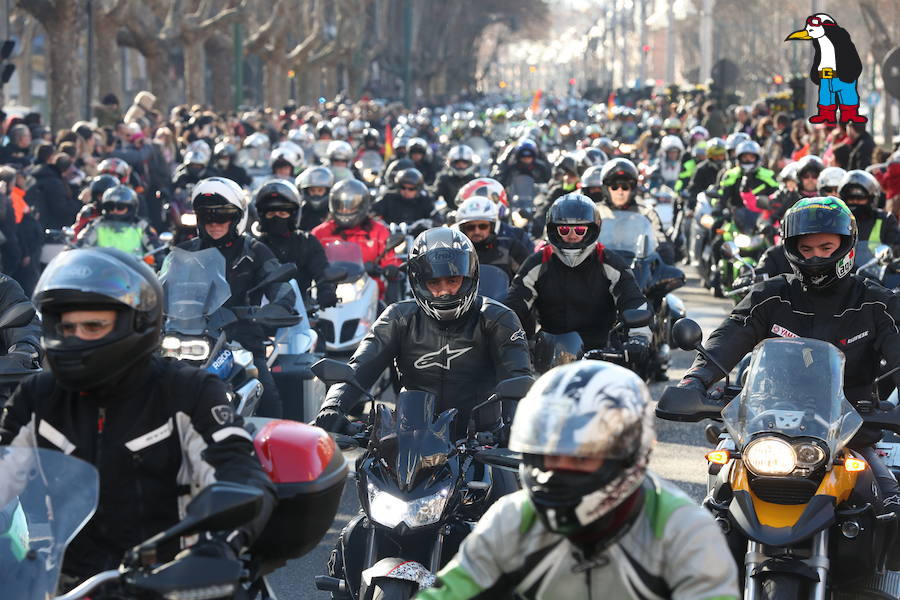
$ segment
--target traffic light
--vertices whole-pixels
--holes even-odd
[[[0,48],[0,63],[4,63],[0,69],[0,86],[5,85],[11,78],[15,70],[15,65],[9,62],[7,62],[14,50],[15,46],[15,40],[4,40]]]

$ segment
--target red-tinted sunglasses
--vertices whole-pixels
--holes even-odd
[[[820,26],[835,26],[836,24],[832,22],[828,21],[823,21],[821,18],[813,16],[809,16],[806,22],[807,24],[815,27]]]
[[[571,227],[567,225],[560,225],[556,227],[559,235],[564,236],[568,235],[571,229],[577,235],[581,236],[586,234],[588,227],[586,226],[575,226]]]

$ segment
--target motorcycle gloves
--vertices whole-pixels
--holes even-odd
[[[317,415],[314,425],[330,432],[347,434],[352,433],[353,429],[352,423],[344,413],[335,407],[323,407]]]
[[[646,337],[640,336],[630,336],[628,340],[623,346],[628,362],[635,364],[641,364],[649,358],[650,350],[650,344]]]
[[[337,295],[333,289],[319,288],[317,292],[317,300],[320,308],[328,308],[336,306],[338,302]]]

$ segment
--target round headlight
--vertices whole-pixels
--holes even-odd
[[[811,444],[806,443],[795,446],[795,450],[797,462],[802,465],[811,467],[817,465],[825,459],[825,453],[817,444]]]
[[[740,248],[747,248],[751,246],[753,241],[751,237],[745,234],[738,234],[734,240],[736,245]]]
[[[758,475],[786,475],[791,473],[796,465],[796,459],[794,449],[786,442],[777,438],[762,438],[752,442],[748,445],[743,453],[744,460],[751,471]]]

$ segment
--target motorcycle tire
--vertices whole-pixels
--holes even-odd
[[[807,597],[808,591],[806,581],[794,575],[783,573],[769,573],[758,576],[760,591],[760,600],[785,600],[802,598]]]
[[[409,600],[418,592],[418,586],[415,582],[392,579],[383,579],[375,584],[373,591],[372,600]]]

